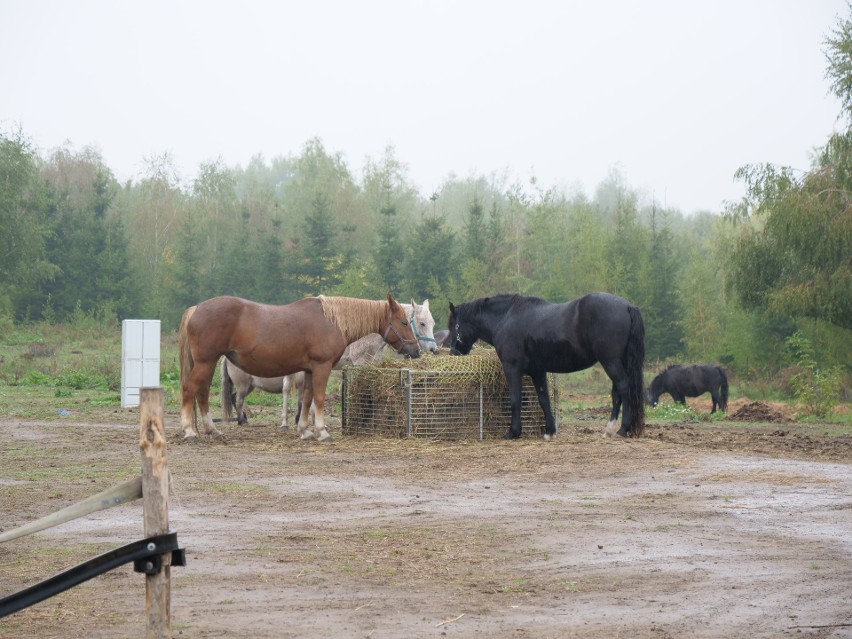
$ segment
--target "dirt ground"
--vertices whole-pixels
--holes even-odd
[[[187,555],[187,567],[173,567],[172,625],[175,637],[505,638],[852,637],[852,437],[827,435],[827,426],[799,424],[769,405],[732,404],[727,422],[650,423],[644,438],[618,441],[601,437],[606,417],[598,409],[562,416],[559,435],[550,444],[538,439],[441,442],[343,437],[333,416],[331,443],[303,442],[276,427],[274,410],[255,416],[249,427],[223,426],[227,440],[180,441],[177,415],[167,415],[169,465],[175,479],[169,518]],[[116,484],[139,472],[138,412],[119,411],[93,422],[75,421],[73,415],[51,421],[24,421],[0,417],[0,529],[8,530]],[[144,578],[126,566],[0,621],[0,637],[139,637],[145,633]],[[143,537],[139,502],[104,511],[0,546],[0,597],[9,594],[110,549]]]

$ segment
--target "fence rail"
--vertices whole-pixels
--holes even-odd
[[[163,417],[163,392],[161,388],[143,388],[140,392],[140,450],[142,458],[142,475],[35,521],[0,535],[1,543],[50,528],[97,511],[123,504],[141,497],[143,501],[143,527],[146,538],[100,555],[26,589],[0,599],[0,619],[56,595],[99,575],[133,561],[135,570],[146,575],[146,611],[148,620],[146,637],[150,639],[171,639],[170,602],[170,565],[185,566],[185,554],[177,545],[177,534],[168,532],[168,498],[169,476],[166,460],[166,444]]]

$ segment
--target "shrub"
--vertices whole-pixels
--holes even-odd
[[[840,398],[842,375],[840,367],[820,367],[816,360],[814,348],[809,339],[799,331],[787,339],[788,351],[799,370],[790,377],[790,383],[793,389],[794,395],[802,407],[802,415],[824,418],[830,416],[838,403]]]

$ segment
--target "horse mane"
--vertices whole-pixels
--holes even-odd
[[[486,304],[498,305],[521,310],[527,307],[538,306],[550,303],[539,297],[526,296],[514,293],[502,293],[496,295],[477,299],[470,303],[472,309],[480,313]]]
[[[388,310],[388,301],[376,301],[345,297],[325,296],[321,295],[317,297],[321,303],[324,316],[335,325],[349,341],[353,341],[370,333],[376,332],[386,318]]]

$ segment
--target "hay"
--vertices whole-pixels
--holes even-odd
[[[414,360],[389,359],[379,363],[344,370],[343,433],[400,437],[423,437],[433,439],[463,439],[502,436],[508,429],[511,419],[508,389],[501,363],[492,348],[476,348],[468,356],[460,357],[445,355],[429,356]],[[522,392],[522,423],[525,434],[542,435],[544,427],[544,418],[532,382],[525,376]],[[552,406],[556,407],[556,382],[552,377],[550,386]]]

